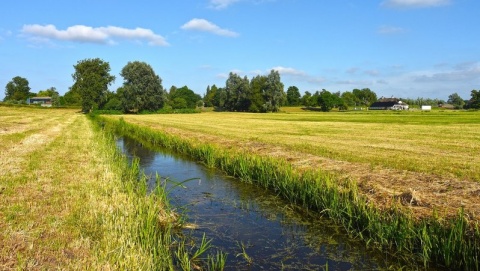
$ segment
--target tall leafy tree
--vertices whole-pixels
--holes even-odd
[[[284,91],[284,85],[281,81],[279,72],[272,69],[267,78],[265,85],[265,90],[264,94],[265,100],[265,111],[270,112],[278,112],[285,94]]]
[[[457,109],[461,109],[465,105],[465,101],[460,97],[458,93],[454,93],[450,95],[449,95],[447,103],[451,104]]]
[[[166,93],[162,85],[162,81],[160,77],[156,75],[152,67],[148,63],[137,61],[129,62],[122,69],[120,74],[124,79],[122,90],[122,104],[125,112],[139,112],[143,110],[155,111],[163,107],[166,100]]]
[[[300,105],[300,100],[301,96],[299,90],[296,86],[290,86],[287,90],[286,94],[287,100],[287,104],[290,106],[295,106]]]
[[[225,103],[225,108],[230,111],[247,111],[250,105],[250,101],[248,96],[249,92],[249,81],[247,77],[242,78],[238,75],[234,73],[230,72],[229,77],[226,82],[225,90],[227,95]]]
[[[108,90],[108,86],[114,82],[115,77],[110,74],[110,64],[98,58],[86,59],[78,61],[76,65],[74,65],[75,72],[72,76],[74,83],[70,90],[78,93],[81,98],[82,112],[90,112],[100,104],[105,98]]]
[[[469,100],[468,107],[474,109],[480,109],[480,90],[472,90],[471,93],[471,99]]]
[[[5,88],[5,96],[4,101],[26,102],[26,99],[29,97],[30,91],[29,83],[27,79],[19,76],[15,76],[10,82],[8,82]]]
[[[266,80],[267,80],[266,76],[259,76],[259,75],[255,77],[250,81],[250,91],[249,95],[250,101],[250,105],[248,109],[249,112],[266,112],[264,107],[265,101],[264,96]]]

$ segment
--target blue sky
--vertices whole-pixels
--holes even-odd
[[[117,79],[110,89],[115,90],[124,83],[119,71],[130,61],[143,61],[150,64],[163,81],[164,88],[187,86],[202,96],[208,85],[224,86],[229,71],[251,78],[259,74],[267,74],[272,68],[279,71],[286,90],[291,85],[297,86],[301,92],[326,89],[332,92],[349,91],[355,88],[370,88],[380,96],[439,98],[445,100],[454,92],[469,100],[471,89],[480,89],[480,0],[226,0],[125,1],[101,0],[64,1],[51,0],[37,1],[18,0],[2,2],[0,29],[0,98],[4,99],[5,85],[17,75],[28,79],[33,92],[54,87],[63,95],[73,83],[71,75],[78,60],[89,58],[100,58],[110,63],[112,73]]]

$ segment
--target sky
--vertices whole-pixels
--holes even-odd
[[[456,93],[468,100],[472,89],[480,89],[480,1],[474,0],[179,0],[172,1],[121,0],[17,0],[2,2],[0,27],[0,100],[5,97],[5,86],[17,75],[27,79],[33,93],[53,87],[62,95],[73,85],[74,64],[84,59],[99,58],[109,63],[116,80],[110,87],[113,92],[124,83],[119,71],[130,61],[141,61],[148,63],[160,77],[164,88],[187,86],[202,96],[208,86],[224,87],[230,71],[251,78],[258,75],[266,75],[273,69],[279,72],[286,91],[289,86],[297,86],[301,93],[325,89],[332,92],[369,88],[379,96],[407,98],[436,98],[446,100],[450,94]]]

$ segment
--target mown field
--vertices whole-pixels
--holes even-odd
[[[131,167],[117,149],[112,136],[104,132],[84,115],[68,109],[48,109],[0,106],[0,270],[174,270],[177,266],[186,267],[194,264],[201,253],[192,256],[195,244],[185,245],[183,239],[173,234],[173,228],[179,225],[176,217],[168,208],[164,192],[159,189],[147,195],[146,183],[138,180],[138,167]],[[216,265],[213,259],[209,264]]]
[[[388,207],[398,201],[408,208],[418,217],[431,216],[434,210],[441,216],[455,215],[462,206],[475,221],[480,218],[480,112],[449,111],[415,112],[365,112],[332,112],[328,113],[308,112],[297,109],[287,108],[283,113],[273,114],[252,114],[248,113],[208,112],[200,114],[164,115],[123,115],[124,121],[166,132],[166,133],[229,149],[240,149],[249,153],[284,159],[300,170],[309,169],[317,169],[334,174],[340,178],[347,178],[355,180],[363,194],[380,208]]]

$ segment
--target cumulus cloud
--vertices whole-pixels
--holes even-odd
[[[222,9],[226,8],[231,5],[235,3],[241,1],[239,0],[210,0],[210,7],[216,9]]]
[[[442,6],[450,4],[451,0],[386,0],[382,2],[382,5],[391,8],[416,8],[433,7]]]
[[[31,25],[24,25],[22,29],[22,33],[29,36],[33,40],[44,40],[42,41],[58,40],[87,43],[110,44],[115,43],[115,39],[117,38],[129,40],[146,40],[150,46],[167,46],[169,45],[163,37],[155,33],[149,29],[139,28],[131,29],[113,26],[101,27],[93,27],[82,25],[77,25],[71,26],[64,30],[59,30],[53,25],[42,25],[35,24]]]
[[[216,25],[204,19],[202,19],[194,18],[182,26],[181,29],[186,30],[190,30],[206,32],[212,33],[216,35],[228,37],[235,37],[239,36],[239,34],[235,32],[225,29],[223,29]]]

